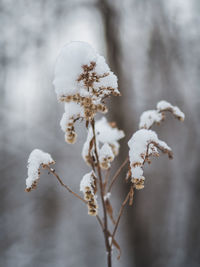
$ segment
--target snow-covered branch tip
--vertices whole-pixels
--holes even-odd
[[[143,175],[143,167],[145,163],[146,162],[150,163],[150,157],[153,156],[159,156],[158,149],[164,153],[167,153],[170,159],[174,157],[173,156],[171,148],[164,142],[158,139],[157,135],[154,131],[150,130],[142,129],[137,131],[136,131],[131,138],[128,143],[129,149],[130,171],[130,175],[132,183],[134,184],[136,189],[143,189],[144,185],[144,181],[145,179]]]
[[[107,109],[103,100],[111,95],[117,96],[121,94],[118,89],[117,77],[110,69],[105,61],[104,57],[99,55],[89,44],[82,42],[72,42],[65,46],[64,46],[56,62],[54,84],[58,100],[59,100],[65,103],[65,112],[61,120],[61,127],[65,134],[65,140],[69,143],[75,143],[76,139],[76,134],[74,128],[75,121],[79,119],[84,119],[88,122],[92,120],[97,112],[106,113]]]
[[[165,118],[165,112],[171,112],[174,116],[176,118],[181,121],[184,121],[185,117],[184,113],[176,106],[171,105],[169,102],[165,101],[161,101],[157,103],[157,109],[155,110],[150,110],[143,112],[141,116],[140,117],[139,128],[142,129],[142,128],[146,129],[150,129],[153,125],[154,124],[160,124]]]
[[[55,162],[52,158],[50,154],[46,153],[41,150],[38,149],[34,149],[30,154],[28,161],[28,167],[27,165],[28,171],[28,176],[26,180],[26,187],[25,191],[30,192],[31,190],[36,188],[40,177],[40,167],[47,165],[55,164]]]
[[[91,172],[84,175],[80,183],[80,192],[81,190],[84,194],[84,198],[87,202],[88,210],[88,214],[92,216],[96,216],[98,213],[97,196],[95,195],[97,190],[96,179],[97,179],[94,172],[92,170]]]
[[[120,148],[119,140],[123,138],[125,135],[123,131],[117,128],[115,123],[111,122],[110,124],[104,116],[100,120],[96,121],[95,125],[95,129],[96,139],[97,150],[99,154],[100,164],[102,169],[107,169],[110,167],[110,163],[114,160],[115,156],[117,156],[119,152],[119,146]],[[89,165],[91,165],[91,161],[95,163],[96,165],[96,160],[95,156],[94,147],[92,127],[88,128],[88,133],[86,141],[83,146],[82,152],[82,156],[85,162]]]

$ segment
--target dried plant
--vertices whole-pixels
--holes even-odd
[[[177,118],[182,121],[184,120],[184,115],[178,107],[173,106],[166,101],[162,101],[157,104],[157,109],[144,112],[141,116],[139,126],[140,129],[133,134],[128,143],[129,149],[129,154],[112,178],[109,174],[112,162],[119,152],[119,140],[124,137],[124,132],[116,127],[115,123],[109,123],[105,117],[95,122],[95,116],[97,112],[106,113],[107,109],[104,100],[111,95],[120,96],[117,83],[117,78],[110,70],[103,57],[97,54],[88,44],[80,42],[72,42],[64,47],[59,56],[56,64],[54,84],[57,96],[59,101],[64,102],[65,110],[60,123],[62,129],[65,133],[65,141],[71,144],[75,143],[77,136],[75,129],[75,122],[79,120],[85,121],[86,128],[88,133],[86,141],[83,146],[82,155],[84,160],[90,168],[90,172],[84,175],[80,183],[80,189],[83,193],[83,197],[73,191],[64,183],[56,172],[50,165],[56,163],[49,154],[37,149],[31,152],[28,162],[28,177],[26,180],[26,191],[29,192],[37,186],[40,173],[40,168],[47,169],[50,174],[54,175],[61,185],[77,198],[87,205],[89,215],[96,217],[104,235],[106,252],[107,252],[107,266],[111,267],[112,263],[112,247],[116,247],[119,252],[118,258],[120,258],[121,251],[120,247],[115,238],[115,237],[124,208],[126,204],[133,205],[134,189],[143,189],[145,179],[143,175],[143,169],[146,162],[151,163],[150,158],[153,156],[159,157],[159,151],[168,154],[170,160],[173,156],[171,148],[164,142],[160,140],[155,132],[150,129],[154,123],[159,124],[165,119],[165,112],[169,111]],[[127,174],[125,179],[129,185],[129,189],[116,217],[114,216],[111,201],[111,191],[114,184],[122,172],[122,171],[128,164]],[[108,218],[114,226],[111,231],[108,226]],[[99,199],[97,204],[97,195]]]

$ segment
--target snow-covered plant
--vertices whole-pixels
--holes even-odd
[[[155,132],[149,129],[155,124],[160,124],[165,118],[165,112],[171,112],[179,121],[184,121],[184,113],[178,108],[165,101],[160,101],[155,110],[150,110],[143,113],[140,118],[139,130],[134,133],[128,143],[130,153],[111,178],[110,173],[111,164],[119,152],[120,145],[118,141],[125,136],[123,131],[118,129],[115,123],[106,121],[108,120],[103,116],[100,120],[95,120],[95,116],[97,112],[105,114],[108,110],[105,104],[105,99],[112,95],[117,96],[121,95],[118,89],[117,79],[116,75],[111,71],[104,58],[97,53],[89,44],[81,42],[72,42],[64,46],[56,62],[54,84],[58,100],[64,103],[64,113],[60,122],[61,128],[64,132],[66,142],[71,144],[75,143],[77,136],[75,129],[75,122],[79,120],[85,122],[87,133],[87,137],[82,150],[82,157],[89,167],[91,171],[84,175],[80,182],[80,189],[83,193],[83,197],[71,190],[61,179],[54,169],[50,165],[56,163],[49,154],[37,149],[33,150],[30,155],[28,161],[28,177],[26,180],[26,191],[28,192],[35,189],[40,175],[40,168],[47,169],[50,174],[54,175],[61,185],[77,198],[87,205],[89,215],[96,217],[104,235],[107,258],[107,266],[111,267],[112,263],[112,249],[114,245],[119,252],[119,259],[121,251],[120,247],[115,239],[115,235],[118,228],[119,222],[126,204],[132,205],[134,192],[135,189],[143,189],[145,179],[143,174],[145,162],[150,163],[150,158],[154,156],[159,157],[159,151],[167,154],[170,159],[173,157],[172,150],[165,142],[160,140]],[[128,165],[127,174],[125,179],[129,184],[127,195],[122,203],[117,216],[114,215],[113,208],[111,204],[111,191],[115,182],[122,172],[123,168]],[[114,226],[110,230],[108,218]]]

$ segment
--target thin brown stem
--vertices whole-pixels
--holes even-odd
[[[104,226],[103,231],[104,235],[105,243],[107,254],[107,266],[110,267],[112,266],[111,247],[109,243],[109,235],[107,219],[107,212],[104,199],[104,191],[102,177],[101,170],[100,166],[98,153],[97,150],[96,138],[95,127],[95,123],[94,118],[91,122],[92,130],[93,130],[94,142],[94,147],[97,164],[97,169],[99,178],[100,186],[100,192],[103,209],[103,211],[104,219],[103,217],[104,222]]]
[[[104,227],[102,222],[99,216],[97,214],[96,216],[97,220],[99,223],[102,229],[102,231],[104,231]]]
[[[104,184],[103,183],[104,191],[104,196],[106,192],[106,187],[108,183],[110,172],[110,167],[106,172]]]
[[[129,159],[128,156],[118,169],[114,175],[109,186],[108,191],[109,192],[110,192],[112,187],[116,180],[119,176],[123,168],[128,162]]]
[[[63,182],[59,176],[55,171],[55,169],[53,169],[47,165],[43,165],[43,168],[49,169],[47,170],[56,177],[59,182],[64,188],[68,190],[68,192],[72,193],[72,194],[83,202],[87,204],[87,201],[85,200],[80,196],[76,193],[74,192],[65,184]]]
[[[116,222],[112,235],[111,246],[111,248],[113,243],[114,237],[115,235],[120,221],[122,214],[126,204],[128,201],[130,196],[130,192],[129,192],[126,197],[121,206]]]

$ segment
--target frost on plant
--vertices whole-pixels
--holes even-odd
[[[34,149],[31,153],[28,160],[28,176],[26,180],[26,191],[28,192],[37,187],[37,185],[40,175],[40,166],[47,165],[55,164],[55,162],[52,158],[50,154],[46,153],[41,150],[37,149]]]
[[[97,112],[106,113],[107,109],[105,102],[106,98],[112,95],[119,97],[120,93],[118,89],[117,78],[107,65],[104,58],[97,53],[89,44],[81,42],[72,42],[63,48],[57,60],[55,68],[55,76],[53,82],[58,100],[64,104],[64,112],[60,122],[61,128],[65,134],[65,139],[67,143],[72,144],[76,142],[77,135],[75,131],[75,122],[79,120],[85,122],[87,137],[82,149],[82,156],[89,169],[88,173],[84,175],[80,182],[80,190],[83,194],[83,197],[67,186],[51,166],[55,162],[49,154],[37,149],[30,154],[28,162],[28,177],[26,180],[26,190],[27,192],[36,187],[40,174],[40,167],[47,169],[49,174],[53,175],[65,189],[87,206],[88,214],[96,218],[102,230],[104,236],[108,267],[111,267],[112,255],[113,246],[118,250],[118,259],[122,251],[114,236],[118,229],[120,219],[126,204],[132,205],[135,189],[143,189],[145,179],[143,174],[145,162],[150,163],[150,158],[154,156],[158,157],[160,151],[169,155],[169,159],[173,156],[171,148],[163,141],[160,140],[155,132],[149,129],[155,124],[159,124],[164,121],[166,112],[170,112],[180,121],[184,121],[184,113],[177,107],[165,101],[158,102],[156,109],[143,112],[140,118],[139,130],[134,133],[128,143],[129,153],[120,166],[115,172],[110,172],[114,159],[119,153],[120,146],[119,142],[125,135],[123,131],[118,128],[115,122],[108,122],[105,116],[95,121],[95,116]],[[118,214],[115,213],[111,203],[112,201],[111,192],[115,183],[128,163],[127,173],[128,191],[126,196],[120,207]],[[108,220],[110,220],[112,226],[111,228]],[[110,173],[114,173],[111,177]]]

